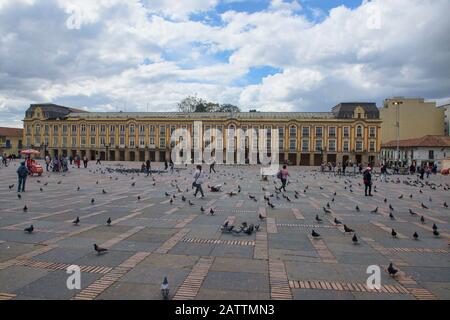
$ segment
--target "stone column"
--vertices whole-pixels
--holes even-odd
[[[159,150],[155,150],[155,162],[160,162],[160,152]]]
[[[120,153],[119,149],[116,149],[114,154],[115,158],[115,161],[120,161]]]
[[[130,161],[130,155],[129,151],[130,152],[128,148],[125,148],[125,161]]]
[[[301,157],[301,153],[299,152],[297,152],[296,159],[296,166],[300,166]]]
[[[314,166],[314,153],[312,152],[308,155],[310,155],[310,160],[309,163],[310,161],[309,165],[311,166]]]

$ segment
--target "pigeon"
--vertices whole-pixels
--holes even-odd
[[[195,204],[189,200],[189,202],[188,200],[189,205],[193,206]]]
[[[81,190],[80,189],[79,185],[77,188],[77,191]]]
[[[433,235],[437,237],[441,234],[436,230],[433,230]]]
[[[448,208],[448,205],[445,201],[443,205],[445,208]]]
[[[331,201],[334,202],[335,200],[334,196]]]
[[[181,199],[182,199],[183,203],[184,202],[186,201],[186,197],[183,195]]]
[[[429,198],[429,202],[432,202],[432,198],[430,196]]]
[[[422,208],[427,209],[429,208],[422,202],[421,204]]]
[[[98,254],[104,253],[108,251],[108,249],[100,247],[96,244],[94,244],[94,249],[97,253]]]
[[[411,193],[409,197],[412,199],[413,197],[413,195]]]
[[[167,197],[171,195],[167,192],[165,192],[165,196]]]
[[[109,217],[107,221],[107,224],[109,227],[112,221],[110,217]]]
[[[418,214],[414,212],[410,209],[409,208],[409,213],[412,215],[416,215]]]
[[[163,297],[163,299],[168,299],[169,295],[169,289],[167,277],[164,277],[163,284],[162,282],[161,289],[161,293]]]
[[[438,228],[436,224],[434,222],[432,228],[433,230],[437,230]]]
[[[394,211],[394,209],[390,203],[389,205],[389,209],[393,211]]]
[[[415,240],[418,240],[419,236],[418,236],[417,232],[414,232],[413,237]]]
[[[312,237],[316,238],[320,237],[320,233],[319,235],[316,231],[315,233],[315,230],[312,230],[312,234],[311,232]]]
[[[350,233],[354,232],[354,230],[348,227],[344,224],[344,232],[346,233]]]
[[[95,200],[93,197],[91,200],[91,204],[94,204]]]
[[[137,200],[141,200],[141,197],[139,196],[138,195]]]
[[[425,223],[425,219],[424,216],[420,216],[422,217],[420,219],[421,223]]]
[[[14,184],[8,186],[10,191],[14,186]]]
[[[332,212],[331,211],[324,207],[323,208],[324,212],[328,214]]]
[[[25,205],[23,209],[24,212],[27,212],[28,208],[26,205]]]
[[[133,188],[135,186],[135,182],[134,181],[131,185]]]
[[[387,270],[388,270],[389,275],[394,276],[397,274],[398,270],[394,268],[392,263],[390,263],[390,264]]]
[[[396,238],[397,237],[397,233],[393,228],[391,232],[392,237]]]
[[[256,231],[259,231],[260,227],[260,225],[258,224],[256,225],[254,226],[256,227],[254,227]]]
[[[212,216],[213,215],[215,214],[215,211],[211,208],[209,212]]]
[[[371,213],[377,213],[378,211],[378,206],[373,210],[372,209]]]
[[[340,225],[343,223],[340,221],[336,218],[334,218],[334,222],[336,225]]]
[[[103,189],[102,188],[102,193],[104,194],[108,193]]]
[[[205,210],[203,206],[201,206],[200,210],[203,214],[205,211]]]
[[[74,225],[78,225],[80,221],[79,217],[77,216],[75,220],[73,222]]]
[[[264,220],[267,218],[265,217],[260,214],[259,215],[259,219],[263,221]]]
[[[32,224],[31,226],[24,229],[24,231],[29,233],[30,234],[34,231],[34,227]]]
[[[20,194],[17,195],[19,200],[20,198],[21,200],[21,195]]]
[[[356,244],[358,243],[358,239],[355,233],[352,238],[353,243]]]
[[[387,198],[384,198],[383,202],[384,201],[385,204],[387,202]]]
[[[389,214],[389,217],[393,220],[395,220],[395,218],[393,214],[392,213],[391,211]]]
[[[329,201],[326,206],[329,210],[330,206]]]
[[[356,208],[355,208],[357,212],[360,212],[360,209],[358,205],[356,205]]]
[[[321,222],[324,220],[320,219],[318,215],[316,215],[315,220],[320,223]]]
[[[275,208],[274,204],[273,204],[270,202],[268,202],[268,204],[273,210]]]
[[[403,195],[401,195],[397,198],[399,199],[403,199]]]
[[[40,189],[40,192],[43,192],[42,186]]]

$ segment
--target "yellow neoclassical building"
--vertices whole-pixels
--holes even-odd
[[[211,137],[200,137],[199,145],[204,149],[207,144],[226,153],[227,140],[226,129],[241,129],[245,132],[250,129],[267,129],[267,138],[269,147],[272,130],[278,130],[279,148],[279,162],[289,161],[292,165],[316,166],[323,162],[341,162],[349,160],[359,163],[375,162],[381,146],[380,134],[381,122],[375,103],[341,103],[328,112],[259,112],[213,113],[145,112],[88,112],[51,104],[31,104],[25,115],[23,140],[27,147],[38,149],[53,156],[57,155],[72,156],[78,155],[94,159],[98,156],[103,160],[116,161],[160,161],[169,160],[171,156],[171,148],[175,145],[171,141],[171,133],[177,129],[186,129],[193,135],[194,122],[201,121],[202,130],[217,129],[217,134]],[[247,159],[249,146],[257,143],[250,135],[245,142],[245,156]]]

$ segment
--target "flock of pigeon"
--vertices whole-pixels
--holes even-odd
[[[288,184],[289,192],[282,192],[282,189],[277,187],[277,181],[273,180],[273,191],[270,191],[270,180],[266,177],[261,177],[263,198],[264,204],[271,210],[275,210],[281,201],[291,202],[301,197],[301,191],[291,189],[294,184],[299,185],[302,178],[306,178],[306,173],[300,173],[295,181],[291,180]],[[402,180],[398,177],[384,182],[392,184],[404,184],[416,190],[407,197],[412,201],[415,197],[415,191],[422,195],[425,189],[445,191],[450,191],[450,186],[446,184],[436,184],[422,181],[406,175]],[[180,185],[183,181],[183,177],[177,169],[178,175],[170,180],[170,185],[174,190],[164,192],[164,196],[169,198],[168,203],[173,204],[180,199],[180,205],[196,206],[195,202],[186,196],[190,191],[189,187],[183,190]],[[266,217],[259,214],[255,219],[259,219],[259,223],[249,223],[245,221],[238,226],[231,225],[229,220],[219,227],[222,232],[237,236],[250,235],[261,230],[261,224],[265,221]],[[140,176],[139,170],[122,168],[99,167],[89,172],[104,175],[109,175],[109,179],[119,180],[117,176],[113,179],[113,175],[131,175],[131,180],[135,180],[135,176]],[[341,182],[344,182],[342,193],[347,192],[354,193],[355,181],[360,177],[338,177],[328,174],[327,179],[333,180],[332,186],[336,191]],[[217,181],[221,183],[220,187],[214,189],[208,184],[209,189],[218,191],[231,197],[242,195],[242,187],[238,184],[230,187],[228,191],[221,191],[221,186],[228,188],[226,181]],[[227,177],[236,183],[247,177],[242,169],[237,172],[229,173],[218,173],[212,180],[218,180]],[[335,226],[342,226],[345,234],[352,234],[352,241],[355,245],[359,243],[356,231],[335,217],[333,221]],[[332,206],[335,206],[335,200],[339,195],[335,190],[331,199],[322,209],[325,216],[333,217]],[[397,212],[392,204],[385,197],[383,201],[389,210],[389,218],[395,221]],[[424,216],[409,208],[410,217],[417,217],[421,224],[426,224],[427,222]],[[150,178],[152,187],[158,183],[155,177],[164,173],[158,170],[157,174],[149,175],[142,174],[146,178]],[[216,214],[214,208],[205,208],[200,205],[200,214],[206,214],[212,216]],[[93,244],[94,249],[99,255],[107,252],[109,249]],[[387,270],[390,275],[395,276],[398,271],[391,262]],[[437,224],[433,223],[432,233],[435,238],[440,236]],[[303,194],[310,192],[314,193],[313,187],[306,185],[302,189]],[[248,199],[255,202],[260,201],[255,194],[247,193]],[[322,173],[313,172],[309,175],[316,179],[325,177]],[[323,237],[313,228],[310,235],[315,239]],[[190,171],[186,170],[188,174],[184,178],[184,183],[189,186],[190,182]],[[35,232],[33,224],[23,230],[30,234]],[[318,224],[323,223],[323,217],[316,213],[315,220]],[[366,211],[371,214],[378,214],[379,206]],[[416,230],[412,235],[412,240],[419,241],[419,234]],[[79,215],[73,222],[74,227],[81,223]],[[422,201],[419,206],[426,211],[429,207]],[[397,231],[392,228],[391,233],[392,238],[397,238]],[[107,227],[111,225],[112,220],[109,216],[106,222]],[[47,186],[48,182],[44,182],[39,192],[44,192],[43,187]],[[167,278],[165,278],[163,285],[168,291]],[[357,205],[354,211],[361,213],[361,208]],[[448,205],[445,201],[441,206],[447,210]],[[136,186],[136,181],[131,181],[130,187]],[[324,186],[318,186],[317,191],[324,190]],[[107,191],[103,188],[100,193],[107,195]],[[25,205],[22,211],[27,212],[29,208]],[[405,199],[404,195],[399,195],[398,200]],[[433,204],[433,199],[429,196],[428,202]],[[95,198],[91,198],[90,203],[95,204]],[[14,184],[9,186],[10,191],[14,188]],[[206,179],[211,180],[212,175],[208,175]],[[362,187],[361,183],[356,182],[358,187]],[[374,193],[378,192],[374,185]],[[75,190],[80,191],[80,185]],[[137,201],[142,200],[139,195]],[[19,193],[17,198],[22,199]],[[36,183],[42,183],[38,179]],[[97,179],[96,185],[100,184]],[[57,184],[61,183],[60,179]],[[375,181],[379,180],[375,177]]]

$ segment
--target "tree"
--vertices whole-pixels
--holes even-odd
[[[177,104],[178,111],[187,113],[196,112],[240,112],[240,109],[236,106],[229,104],[223,104],[221,105],[217,103],[207,101],[197,97],[198,96],[188,96]]]

